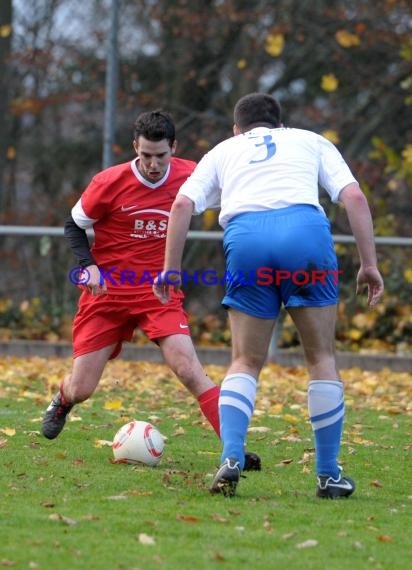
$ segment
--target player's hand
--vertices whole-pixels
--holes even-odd
[[[83,286],[88,292],[94,296],[107,294],[107,286],[105,281],[102,277],[99,267],[96,265],[92,265],[87,267],[88,279]]]
[[[372,309],[381,299],[384,291],[384,285],[382,277],[377,267],[372,266],[366,268],[360,267],[357,277],[357,283],[356,294],[361,294],[366,286],[368,291],[368,296],[367,300],[368,304]]]
[[[162,272],[154,281],[152,289],[154,294],[159,300],[163,304],[167,304],[170,300],[170,288],[172,287],[176,293],[180,290],[181,284],[180,277],[180,273],[176,271],[169,271],[167,272]]]

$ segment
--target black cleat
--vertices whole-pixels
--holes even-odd
[[[42,421],[42,432],[45,437],[49,439],[54,439],[60,434],[65,424],[67,416],[74,404],[63,404],[60,393],[60,391],[53,399],[47,409]]]
[[[261,469],[261,459],[256,453],[250,452],[245,451],[245,462],[244,466],[243,471],[260,471]]]
[[[354,492],[355,488],[355,482],[351,478],[340,475],[337,481],[330,476],[321,475],[317,477],[317,484],[316,497],[334,499],[349,497]]]
[[[213,494],[223,493],[222,494],[227,497],[233,497],[235,494],[237,485],[240,478],[240,470],[239,461],[233,457],[228,457],[222,464],[216,474],[209,490]]]

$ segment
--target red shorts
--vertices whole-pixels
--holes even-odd
[[[73,321],[73,354],[75,358],[82,355],[99,350],[112,344],[116,345],[109,359],[114,358],[120,353],[123,341],[130,341],[136,328],[143,330],[150,340],[154,340],[175,334],[183,334],[190,335],[187,315],[182,306],[183,293],[173,295],[171,301],[165,306],[151,293],[136,296],[122,295],[112,295],[92,296],[88,291],[83,291],[79,300],[79,307]]]

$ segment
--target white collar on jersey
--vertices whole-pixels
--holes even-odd
[[[139,181],[146,186],[153,189],[157,188],[165,183],[170,173],[170,162],[167,168],[165,175],[158,181],[154,183],[152,183],[143,177],[139,171],[137,167],[137,161],[139,160],[139,156],[131,161],[130,166],[131,164],[131,169],[134,174]]]

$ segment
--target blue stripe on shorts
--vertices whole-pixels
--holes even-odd
[[[297,205],[280,209],[243,213],[233,218],[226,227],[223,241],[227,272],[226,293],[221,304],[227,308],[233,308],[255,317],[272,319],[277,317],[282,304],[286,307],[313,306],[324,306],[336,304],[338,300],[338,266],[329,222],[325,214],[312,205]]]

